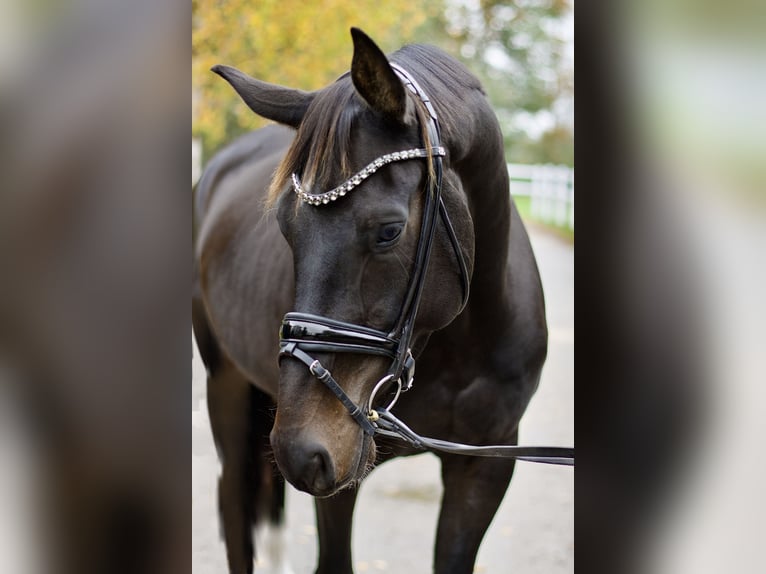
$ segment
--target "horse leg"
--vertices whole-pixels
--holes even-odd
[[[253,570],[254,549],[251,526],[254,521],[254,508],[255,490],[252,484],[255,473],[252,449],[256,448],[251,439],[250,427],[252,386],[232,365],[223,365],[209,377],[207,386],[208,408],[212,430],[222,466],[222,471],[218,485],[219,514],[222,525],[230,574],[251,574]]]
[[[269,437],[272,427],[276,405],[269,395],[254,388],[253,412],[251,417],[254,431],[253,435],[259,448],[256,469],[260,480],[257,484],[255,511],[256,532],[255,537],[259,558],[264,556],[274,574],[294,574],[287,558],[287,550],[284,512],[286,488],[285,480],[274,463]]]
[[[480,544],[504,496],[514,471],[515,461],[511,459],[495,459],[453,455],[442,456],[442,476],[444,491],[436,538],[434,574],[471,574],[474,570],[474,565]]]
[[[358,492],[356,488],[344,490],[329,498],[316,498],[315,502],[319,540],[319,563],[315,574],[353,574],[351,551],[351,534],[353,513]]]
[[[294,574],[288,560],[287,552],[288,548],[284,516],[285,480],[274,466],[273,475],[269,478],[271,486],[269,490],[268,508],[266,514],[269,519],[268,523],[259,523],[256,529],[255,537],[259,558],[262,550],[273,574]]]

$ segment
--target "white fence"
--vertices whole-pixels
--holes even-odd
[[[537,220],[574,230],[574,170],[566,166],[548,165],[507,164],[510,180],[510,191],[513,196],[530,196],[530,206],[531,216]]]

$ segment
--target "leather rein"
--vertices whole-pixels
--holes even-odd
[[[574,449],[559,447],[530,447],[513,445],[473,446],[420,436],[393,414],[391,410],[401,393],[410,390],[414,380],[415,362],[411,349],[414,325],[423,291],[436,225],[440,218],[446,230],[458,262],[463,292],[462,309],[467,304],[470,282],[465,261],[441,195],[444,148],[440,147],[440,134],[436,112],[426,94],[410,74],[395,63],[390,64],[407,88],[423,102],[429,114],[428,130],[429,140],[427,147],[388,154],[377,159],[338,187],[322,194],[310,194],[302,188],[297,174],[293,174],[293,187],[300,199],[310,205],[322,205],[338,199],[351,191],[379,168],[389,163],[417,158],[430,158],[433,163],[433,176],[429,173],[420,232],[413,271],[399,315],[393,329],[388,333],[371,328],[304,313],[291,312],[285,315],[280,331],[280,358],[289,357],[300,361],[307,366],[311,374],[334,394],[368,437],[377,435],[401,439],[417,449],[476,456],[508,458],[559,465],[574,465]],[[388,372],[376,385],[367,404],[362,407],[354,403],[325,367],[311,353],[365,353],[389,358],[392,362]],[[394,399],[384,408],[372,408],[377,393],[393,384],[397,385]]]

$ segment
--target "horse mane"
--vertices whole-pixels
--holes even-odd
[[[389,56],[389,59],[401,65],[411,73],[427,93],[438,114],[443,142],[455,141],[459,136],[459,126],[465,121],[466,101],[473,91],[486,95],[478,79],[460,62],[439,48],[430,45],[414,44],[405,46]]]
[[[332,180],[345,180],[353,174],[348,160],[352,143],[351,133],[355,124],[367,107],[354,88],[351,78],[347,73],[319,93],[309,107],[295,139],[273,177],[266,200],[267,207],[272,207],[285,188],[289,185],[292,173],[299,173],[306,188],[328,189]],[[399,64],[412,73],[431,98],[438,110],[440,126],[444,135],[450,134],[458,123],[461,98],[461,91],[479,90],[483,93],[480,83],[465,67],[440,49],[425,45],[407,45],[390,55],[389,59]],[[427,129],[428,113],[420,98],[412,98],[422,133],[422,138],[426,148],[431,147]],[[428,157],[428,171],[433,175],[432,159]]]

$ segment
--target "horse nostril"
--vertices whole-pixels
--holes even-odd
[[[307,487],[313,493],[323,493],[333,489],[335,485],[335,475],[333,465],[328,452],[324,447],[316,444],[306,446],[306,463],[303,470],[303,477]]]
[[[313,476],[311,476],[312,483],[322,482],[326,466],[325,464],[324,457],[320,453],[316,453],[311,458],[310,463],[308,466],[307,476],[311,475],[313,470]]]
[[[330,495],[336,487],[336,473],[333,461],[327,449],[313,439],[306,440],[296,436],[290,440],[279,434],[273,434],[272,443],[277,464],[285,478],[298,489],[316,496]]]

